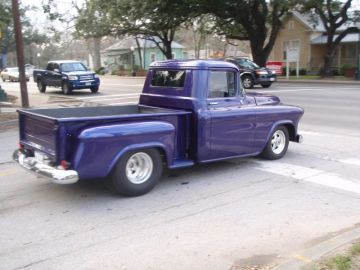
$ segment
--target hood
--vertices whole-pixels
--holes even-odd
[[[84,75],[93,75],[96,73],[89,71],[72,71],[70,72],[63,72],[64,74],[69,75],[83,76]]]
[[[256,103],[258,106],[265,105],[276,105],[280,103],[280,99],[276,96],[266,94],[258,93],[247,93],[247,95],[252,97],[254,98]]]

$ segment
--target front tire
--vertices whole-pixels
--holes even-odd
[[[97,93],[99,89],[99,86],[94,86],[90,88],[91,92],[93,93]]]
[[[39,92],[44,93],[46,90],[46,86],[42,81],[42,80],[38,78],[37,81],[37,85]]]
[[[72,92],[71,86],[70,86],[68,82],[63,82],[62,85],[62,93],[66,95],[70,95]]]
[[[289,142],[289,134],[287,128],[284,126],[277,126],[271,135],[267,144],[261,155],[263,158],[271,160],[279,159],[283,157],[287,151]]]
[[[249,89],[253,88],[254,84],[254,80],[251,75],[246,75],[242,76],[242,83],[244,87],[244,88]]]
[[[141,150],[129,151],[121,157],[110,176],[104,180],[107,188],[116,193],[121,195],[130,197],[135,196],[139,196],[148,193],[156,185],[162,174],[162,160],[159,151],[155,149],[143,149]]]

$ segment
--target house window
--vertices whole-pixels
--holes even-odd
[[[175,52],[172,52],[172,59],[176,59],[176,55]]]
[[[150,63],[157,61],[156,60],[156,53],[152,52],[150,54]]]
[[[235,85],[235,73],[233,72],[215,71],[211,71],[210,73],[208,98],[215,98],[234,97],[236,94]]]
[[[283,59],[286,60],[287,58],[287,49],[289,53],[289,60],[294,61],[299,57],[300,48],[300,44],[299,40],[291,40],[289,41],[284,41],[283,44]]]
[[[356,44],[354,43],[352,44],[344,44],[342,47],[342,52],[341,52],[343,56],[343,57],[348,58],[355,58],[356,56]]]
[[[153,73],[151,84],[152,86],[163,87],[171,87],[182,88],[184,85],[186,72],[184,70],[180,71],[173,70],[154,70]]]
[[[288,23],[288,30],[294,30],[294,21],[292,20],[291,19]]]

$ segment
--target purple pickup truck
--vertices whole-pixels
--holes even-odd
[[[205,163],[238,157],[259,156],[269,159],[279,159],[286,153],[289,141],[301,142],[302,138],[297,131],[298,123],[303,114],[303,109],[282,104],[278,98],[270,95],[247,93],[243,89],[238,68],[234,64],[221,61],[190,60],[186,61],[169,60],[153,63],[150,67],[138,105],[19,110],[20,136],[19,149],[15,151],[14,158],[21,166],[58,184],[67,184],[74,183],[81,179],[102,178],[108,188],[117,193],[127,196],[137,196],[147,193],[156,185],[162,174],[163,165],[171,169],[191,166],[195,163]]]

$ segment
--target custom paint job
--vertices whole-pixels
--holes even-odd
[[[148,73],[138,105],[109,107],[45,109],[29,110],[19,110],[20,132],[20,143],[23,147],[22,151],[30,155],[34,150],[46,154],[55,168],[66,161],[67,168],[76,171],[81,179],[104,177],[110,173],[121,156],[128,151],[136,149],[156,148],[161,152],[168,167],[173,168],[190,166],[197,162],[202,163],[236,157],[241,157],[258,155],[265,147],[275,127],[285,125],[288,129],[291,141],[298,141],[297,127],[304,110],[300,108],[282,104],[277,97],[263,94],[247,94],[242,87],[238,68],[233,64],[221,61],[180,61],[171,60],[154,63]],[[236,95],[232,97],[208,98],[209,80],[209,72],[214,71],[227,71],[236,73],[235,85]],[[152,75],[158,70],[186,71],[184,87],[152,87]]]

